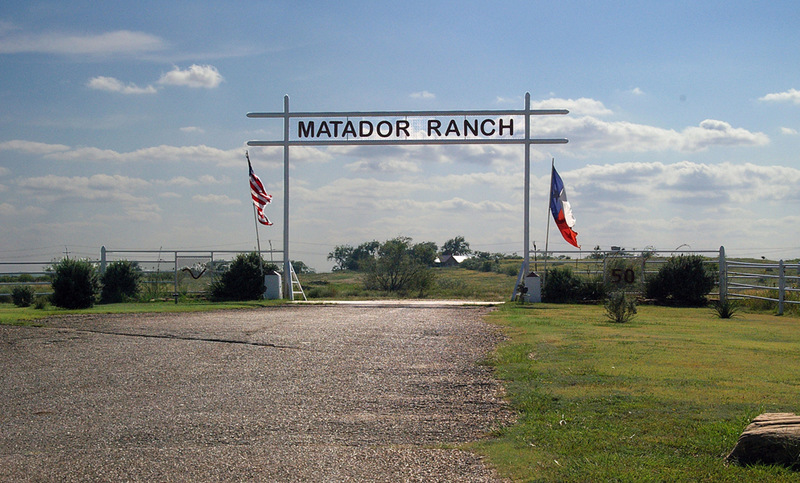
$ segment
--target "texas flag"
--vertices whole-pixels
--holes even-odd
[[[553,165],[552,170],[551,185],[550,208],[554,219],[562,235],[567,242],[578,248],[581,248],[577,241],[577,234],[572,228],[575,222],[572,212],[562,180]]]

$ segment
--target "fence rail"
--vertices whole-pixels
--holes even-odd
[[[706,262],[719,271],[718,290],[710,295],[724,299],[751,299],[775,302],[779,314],[783,314],[785,304],[800,304],[800,297],[791,295],[800,293],[800,263],[743,261],[726,258],[724,246],[718,250],[681,250],[665,251],[643,250],[617,250],[593,252],[576,259],[574,251],[534,251],[530,266],[533,271],[545,272],[551,268],[568,265],[575,273],[588,277],[601,277],[605,285],[635,293],[644,293],[646,283],[671,256],[687,254],[703,255]],[[112,261],[127,260],[137,263],[143,276],[142,282],[145,296],[154,299],[178,297],[182,294],[197,294],[205,292],[214,279],[231,259],[248,250],[113,250],[102,247],[99,258],[89,261],[96,265],[101,274]],[[58,261],[0,261],[0,278],[17,278],[17,281],[0,281],[0,297],[9,296],[12,287],[18,285],[49,286],[49,268]],[[262,257],[282,259],[282,250],[261,250]],[[45,296],[51,292],[40,291]]]
[[[771,263],[744,262],[732,260],[726,260],[727,275],[726,279],[727,297],[733,299],[751,299],[775,302],[777,306],[777,313],[780,315],[784,313],[785,304],[800,304],[800,300],[787,299],[787,294],[800,292],[800,263],[790,265],[781,260],[777,263]],[[788,270],[795,269],[796,275],[789,275]]]
[[[253,252],[249,250],[134,250],[128,249],[112,250],[102,246],[99,258],[87,260],[98,268],[100,275],[104,272],[108,264],[115,261],[126,260],[136,263],[143,277],[141,281],[144,289],[144,296],[151,299],[175,298],[176,304],[180,295],[200,294],[205,292],[218,274],[236,255]],[[20,285],[43,286],[50,286],[49,276],[53,273],[48,269],[58,261],[0,261],[0,277],[17,277],[18,281],[0,282],[0,297],[10,297],[10,287]],[[261,250],[262,257],[272,258],[277,254],[282,261],[282,250]],[[51,295],[49,291],[36,291],[40,295]],[[9,287],[6,293],[4,287]]]

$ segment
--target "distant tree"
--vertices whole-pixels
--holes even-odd
[[[300,274],[311,273],[315,273],[315,270],[309,267],[302,261],[296,260],[292,260],[291,263],[295,273]]]
[[[375,257],[380,243],[375,240],[363,243],[355,248],[349,245],[340,245],[335,247],[333,251],[329,253],[327,259],[335,261],[334,271],[343,270],[360,270],[362,265],[365,261]]]
[[[339,245],[334,248],[334,250],[327,255],[327,260],[333,260],[337,264],[333,267],[333,271],[346,270],[349,262],[351,259],[354,248],[349,245]]]
[[[466,242],[464,237],[459,235],[454,238],[447,241],[443,244],[442,249],[442,255],[469,255],[472,251],[468,242]]]
[[[437,257],[438,247],[436,243],[432,242],[420,242],[422,243],[415,244],[412,249],[413,253],[413,257],[420,261],[422,263],[429,267],[433,266]]]
[[[379,245],[376,257],[364,261],[363,268],[365,272],[364,282],[367,289],[373,289],[401,293],[418,292],[420,296],[432,285],[434,273],[427,263],[429,259],[431,246],[425,243],[418,245],[412,245],[412,239],[407,237],[398,237]]]
[[[362,270],[362,265],[370,260],[374,259],[378,253],[381,243],[375,240],[374,240],[369,242],[365,242],[356,247],[353,251],[349,269],[354,270]]]

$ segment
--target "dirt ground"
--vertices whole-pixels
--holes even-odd
[[[195,314],[78,316],[48,319],[43,327],[0,326],[0,481],[13,481],[498,481],[497,475],[476,455],[454,448],[459,443],[478,439],[513,418],[486,366],[478,364],[499,340],[499,334],[481,320],[486,307],[320,306],[289,306]]]

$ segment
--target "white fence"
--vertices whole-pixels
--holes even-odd
[[[785,304],[800,304],[800,297],[791,295],[800,291],[800,263],[787,264],[783,262],[732,260],[726,257],[724,246],[717,250],[676,250],[672,251],[632,250],[595,251],[574,259],[575,251],[550,251],[544,259],[541,251],[533,253],[530,269],[541,273],[558,266],[568,266],[577,274],[588,277],[602,277],[603,283],[628,292],[644,293],[645,284],[672,255],[700,254],[719,273],[718,290],[710,295],[724,299],[756,299],[776,303],[778,314],[784,313]],[[203,293],[218,275],[237,254],[249,252],[230,250],[113,250],[102,247],[99,259],[91,260],[102,273],[108,263],[119,260],[135,261],[143,273],[142,283],[144,296],[151,299],[177,298],[182,295]],[[48,268],[58,261],[0,261],[0,297],[9,296],[13,285],[50,286]],[[261,251],[262,257],[279,264],[282,259],[282,250]],[[50,294],[42,290],[41,295]]]
[[[142,274],[141,284],[143,296],[150,299],[174,298],[176,302],[181,295],[198,294],[204,293],[215,278],[229,263],[236,255],[253,251],[236,250],[112,250],[102,246],[99,258],[88,260],[97,266],[99,273],[103,273],[108,264],[120,260],[127,260],[136,263]],[[50,267],[59,260],[45,262],[41,261],[0,261],[0,277],[18,279],[14,281],[0,281],[0,297],[9,296],[14,285],[49,286]],[[268,260],[277,259],[279,264],[282,257],[282,250],[262,250],[261,255]],[[51,295],[49,291],[36,292],[42,295]]]
[[[764,300],[777,303],[777,311],[778,315],[783,315],[785,304],[800,304],[800,300],[793,300],[786,295],[800,292],[800,263],[792,264],[786,264],[782,259],[777,263],[770,263],[746,262],[726,260],[720,269],[726,272],[726,285],[721,287],[721,292],[731,299],[751,299]],[[789,275],[790,270],[794,271],[795,275]]]

